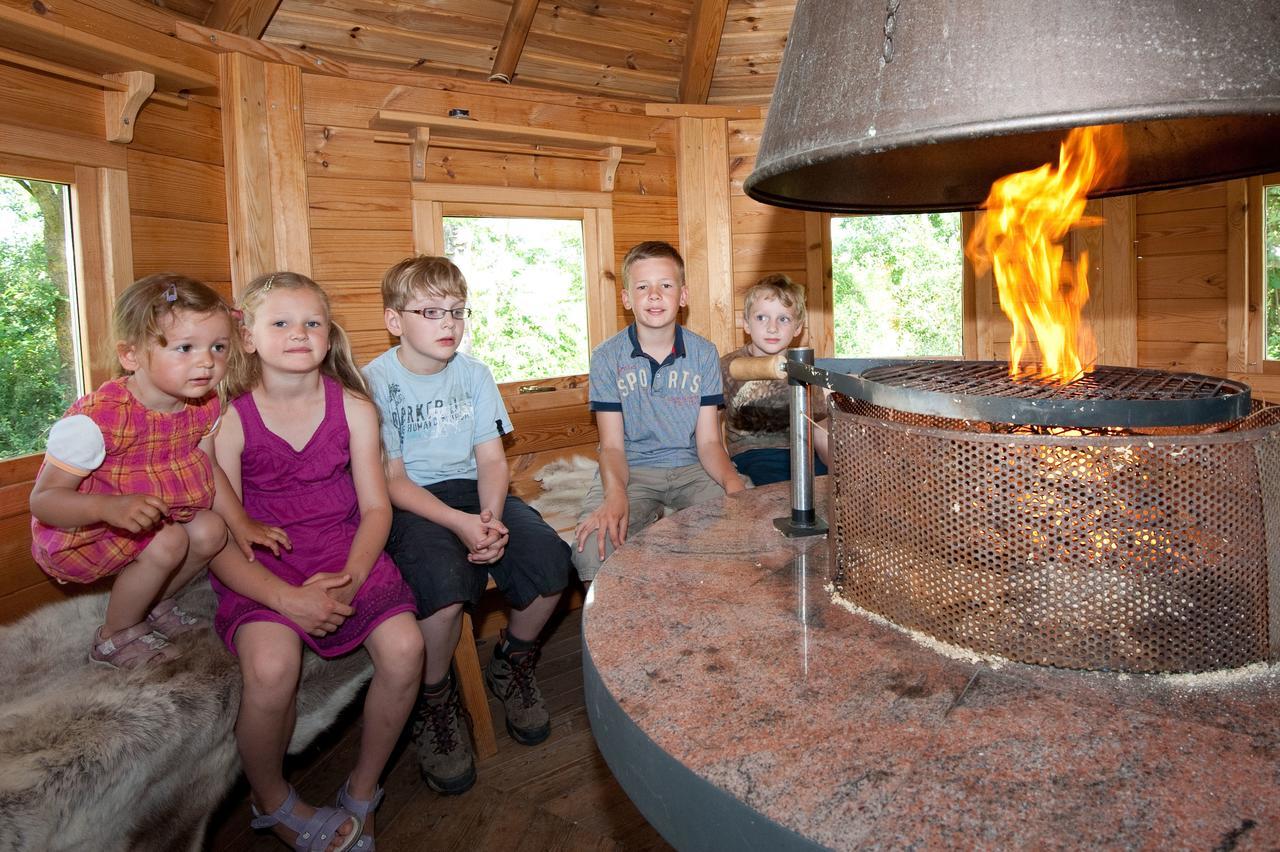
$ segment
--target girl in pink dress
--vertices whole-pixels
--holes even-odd
[[[200,282],[174,274],[156,274],[137,281],[121,294],[114,311],[115,349],[122,374],[76,402],[51,429],[46,454],[30,497],[33,557],[42,570],[60,582],[88,583],[114,575],[104,622],[92,640],[90,659],[126,669],[161,662],[178,656],[168,639],[199,626],[200,621],[179,609],[173,598],[227,542],[227,526],[212,509],[215,493],[213,439],[221,408],[215,388],[225,373],[232,340],[231,312],[215,291]]]
[[[413,597],[384,548],[392,512],[382,469],[377,410],[369,399],[343,330],[332,320],[324,291],[306,276],[280,272],[253,281],[241,297],[244,357],[232,365],[226,388],[231,401],[215,443],[217,456],[234,490],[242,496],[243,509],[232,499],[217,503],[239,547],[227,547],[212,563],[219,603],[214,628],[239,659],[244,682],[236,733],[245,773],[252,789],[256,828],[272,828],[299,849],[373,849],[371,814],[383,795],[376,783],[415,702],[424,646],[415,622]],[[374,674],[366,697],[360,754],[334,808],[314,809],[301,802],[282,774],[282,761],[294,727],[303,643],[324,657],[339,656],[364,645],[373,660]]]

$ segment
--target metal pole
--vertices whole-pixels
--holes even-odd
[[[776,527],[789,537],[823,534],[828,531],[827,523],[817,517],[814,505],[814,479],[812,459],[813,454],[809,397],[809,386],[789,375],[788,382],[790,389],[790,443],[791,475],[791,518],[779,518],[774,521]],[[809,347],[799,347],[786,350],[786,361],[812,366],[814,362],[814,350]]]

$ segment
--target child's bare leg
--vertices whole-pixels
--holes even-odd
[[[538,597],[523,609],[511,611],[507,632],[511,636],[524,642],[535,642],[549,619],[561,597],[561,591],[553,594]]]
[[[361,744],[358,760],[349,778],[347,790],[352,798],[368,802],[375,794],[378,780],[411,712],[418,693],[423,661],[423,641],[412,614],[400,613],[385,621],[372,632],[364,644],[374,662],[374,674],[368,690],[363,712]],[[364,832],[371,835],[371,811]]]
[[[186,530],[179,524],[165,524],[141,553],[117,575],[110,593],[101,639],[144,621],[147,613],[160,597],[161,592],[187,556],[189,543]]]
[[[201,510],[188,522],[181,525],[186,531],[189,544],[185,560],[164,586],[156,599],[162,600],[175,594],[187,586],[195,577],[223,547],[226,543],[228,535],[225,523],[219,515],[210,510]]]
[[[463,605],[459,602],[441,608],[418,623],[424,642],[426,657],[423,675],[423,683],[430,685],[438,684],[448,675],[450,664],[461,633],[461,620]]]
[[[285,752],[296,722],[296,697],[300,679],[302,644],[296,633],[286,626],[271,622],[251,622],[236,630],[235,642],[243,678],[243,688],[235,732],[244,771],[251,788],[254,803],[260,813],[270,814],[282,805],[288,796],[289,786],[282,771]],[[294,810],[305,821],[315,812],[314,808],[299,801]],[[291,831],[277,824],[273,829],[281,837],[292,842]],[[353,826],[349,821],[336,831],[343,836],[349,834]],[[331,849],[341,845],[339,838],[335,837]]]

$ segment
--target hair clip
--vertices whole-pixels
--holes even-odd
[[[269,292],[272,288],[274,279],[276,277],[273,273],[267,280],[265,284],[261,288],[260,292],[265,293]]]
[[[239,322],[243,322],[243,311],[238,308],[230,308],[229,312],[232,318]]]
[[[176,283],[171,283],[164,292],[164,298],[167,303],[172,303],[178,301],[178,295],[176,285]]]

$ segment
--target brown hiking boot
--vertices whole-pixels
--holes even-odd
[[[550,716],[536,681],[535,669],[540,649],[536,646],[524,651],[503,651],[507,644],[507,638],[504,631],[486,669],[485,680],[490,692],[504,705],[506,729],[514,740],[525,745],[536,745],[547,739],[550,733]]]
[[[434,693],[429,693],[424,685],[421,690],[412,715],[412,737],[416,747],[421,776],[431,789],[443,795],[454,795],[464,793],[474,785],[476,778],[474,758],[467,726],[463,720],[464,713],[453,675],[451,671],[446,683]]]

